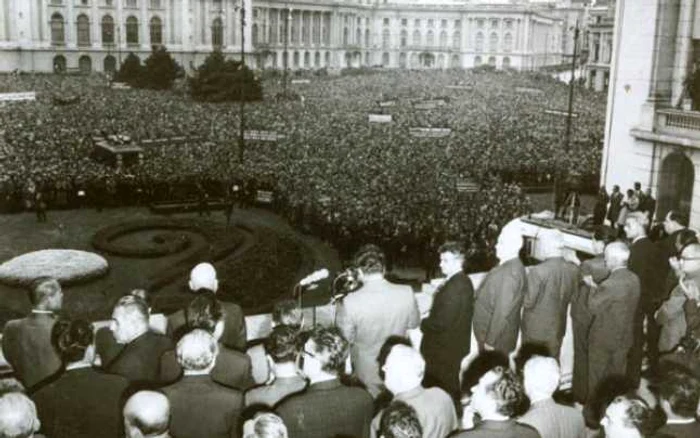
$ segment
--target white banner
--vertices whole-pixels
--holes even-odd
[[[0,93],[0,102],[5,101],[28,101],[26,100],[35,101],[36,99],[36,91],[30,92],[24,92],[4,93]]]
[[[393,119],[392,120],[392,115],[378,114],[369,114],[368,117],[370,123],[391,123]]]
[[[568,111],[558,110],[552,109],[548,109],[543,111],[547,114],[559,116],[568,116]],[[580,115],[578,113],[572,112],[572,118],[576,118]]]
[[[386,101],[380,101],[379,104],[380,107],[392,107],[396,105],[396,100],[388,100]]]
[[[414,103],[414,108],[420,110],[429,110],[436,109],[438,105],[434,102],[427,101],[425,102],[420,102]]]
[[[535,88],[521,87],[516,87],[515,91],[519,93],[536,94],[543,94],[544,92],[543,90]]]
[[[275,142],[279,139],[284,137],[280,135],[275,131],[255,130],[245,130],[244,133],[244,139],[247,140],[259,141],[270,142]]]
[[[473,86],[465,85],[449,85],[445,88],[451,89],[470,90],[474,89],[473,88]]]
[[[431,128],[415,127],[410,129],[410,134],[415,137],[432,138],[447,137],[451,132],[451,128]]]
[[[293,84],[309,84],[311,81],[308,79],[294,79],[290,82]]]

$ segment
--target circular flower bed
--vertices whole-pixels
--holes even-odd
[[[95,248],[106,253],[119,256],[145,258],[165,256],[178,253],[189,248],[192,244],[190,237],[182,231],[201,233],[192,223],[186,223],[158,218],[150,218],[152,219],[135,220],[106,227],[100,230],[93,236],[92,243]],[[120,237],[132,233],[149,230],[170,231],[161,233],[137,245],[115,242]]]
[[[85,251],[49,249],[28,253],[11,259],[0,265],[0,282],[13,286],[26,286],[39,277],[47,276],[55,278],[63,285],[72,284],[100,277],[107,273],[109,268],[107,261],[99,255]]]

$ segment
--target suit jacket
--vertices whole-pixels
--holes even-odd
[[[516,257],[492,269],[485,277],[476,294],[473,324],[475,336],[480,345],[487,344],[507,354],[515,349],[520,326],[521,308],[524,297],[527,291],[527,279],[525,269],[520,259]]]
[[[201,375],[197,376],[185,376],[179,381],[162,389],[171,404],[170,434],[178,438],[217,438],[238,437],[238,419],[243,407],[243,397],[242,392],[220,385],[213,381],[209,375]]]
[[[66,371],[56,378],[38,386],[31,396],[36,405],[43,433],[53,438],[95,437],[120,438],[124,436],[123,428],[122,411],[129,382],[122,376],[104,373],[90,367],[85,367]]]
[[[380,349],[387,337],[394,335],[406,336],[406,330],[416,328],[421,320],[417,304],[412,290],[409,286],[395,285],[381,278],[366,281],[362,288],[346,297],[339,307],[337,315],[337,325],[351,346],[351,358],[354,371],[358,378],[366,385],[369,392],[374,396],[378,395],[382,383],[378,373],[378,365],[376,359]]]
[[[518,423],[514,420],[509,420],[505,421],[484,421],[472,429],[464,431],[454,436],[456,438],[540,438],[539,434],[535,429],[530,426]]]
[[[172,340],[166,336],[148,331],[123,347],[119,354],[115,357],[111,363],[102,365],[106,372],[123,376],[133,383],[139,385],[151,385],[165,383],[161,380],[160,373],[160,360],[163,354],[169,350],[173,350],[175,346]]]
[[[644,237],[634,242],[630,247],[630,256],[628,264],[628,269],[636,274],[639,278],[641,286],[640,306],[640,310],[646,313],[654,312],[667,297],[667,290],[665,290],[665,277],[667,274],[666,266],[668,265],[668,260],[663,258],[657,245],[652,242],[648,237]]]
[[[306,389],[307,385],[306,379],[299,375],[291,377],[277,378],[270,384],[257,386],[248,390],[245,394],[245,403],[247,407],[255,404],[264,404],[273,407],[279,402],[288,396],[299,393]]]
[[[220,344],[218,354],[215,365],[211,372],[212,381],[239,390],[244,391],[254,384],[252,376],[251,363],[250,357],[246,354],[227,348]],[[181,377],[183,371],[177,360],[177,356],[175,350],[169,350],[162,355],[160,363],[161,380],[165,382],[173,382],[177,380]]]
[[[474,308],[474,290],[470,278],[463,272],[459,272],[446,281],[436,292],[430,313],[421,323],[421,328],[423,335],[421,346],[421,352],[427,361],[434,359],[461,361],[470,351],[471,327]]]
[[[21,381],[25,388],[29,389],[43,380],[59,371],[62,365],[62,361],[55,351],[51,343],[51,332],[56,319],[53,314],[39,313],[32,313],[27,317],[7,322],[3,331],[2,344],[3,353],[7,361],[12,367],[16,377]]]
[[[519,423],[526,424],[536,429],[542,438],[586,438],[586,429],[583,416],[579,411],[571,407],[557,404],[551,399],[536,402],[532,404],[528,412],[518,419]]]
[[[700,436],[700,422],[695,421],[685,424],[666,424],[659,429],[654,436],[656,438],[696,438]]]
[[[239,305],[231,302],[217,300],[223,308],[224,314],[224,331],[220,341],[225,346],[242,352],[246,352],[247,338],[247,331],[243,311]],[[168,316],[168,333],[172,338],[187,323],[185,310],[180,310]]]
[[[660,352],[666,352],[670,351],[677,346],[687,331],[687,326],[685,317],[684,306],[687,299],[685,293],[680,286],[676,286],[671,293],[668,299],[662,303],[656,316],[656,321],[660,328],[660,332],[658,348]]]
[[[577,291],[580,279],[579,267],[559,257],[548,259],[536,266],[531,267],[527,275],[528,281],[527,291],[523,301],[522,324],[523,342],[536,342],[546,345],[553,357],[558,358],[562,339],[566,330],[566,323],[567,311],[572,295]]]
[[[610,204],[607,217],[613,225],[615,224],[618,218],[620,211],[622,207],[622,203],[624,196],[619,192],[615,193],[612,193],[610,197]]]
[[[367,391],[362,388],[343,386],[338,379],[311,384],[306,391],[288,398],[279,403],[276,409],[277,414],[282,418],[288,430],[289,438],[327,438],[339,435],[357,438],[365,438],[369,436],[373,412],[373,399]]]

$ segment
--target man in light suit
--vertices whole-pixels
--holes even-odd
[[[61,310],[63,297],[62,288],[56,279],[46,277],[35,280],[30,296],[33,307],[31,314],[25,318],[9,321],[4,328],[2,340],[3,353],[7,361],[12,367],[16,377],[21,381],[25,388],[30,389],[43,380],[57,372],[61,366],[62,362],[58,354],[54,351],[51,341],[51,332],[56,320],[55,313]]]
[[[237,436],[238,418],[243,408],[243,396],[242,392],[219,384],[213,381],[210,374],[215,364],[219,346],[213,336],[202,329],[196,329],[181,338],[177,346],[178,361],[184,370],[184,375],[181,380],[162,389],[170,402],[172,415],[170,423],[170,432],[178,438],[225,438]]]
[[[539,356],[534,356],[526,362],[523,371],[524,389],[531,402],[530,410],[519,418],[518,422],[532,426],[537,430],[542,438],[586,438],[586,429],[582,414],[574,408],[558,404],[551,398],[559,386],[560,376],[560,369],[556,359]]]
[[[219,300],[220,304],[224,311],[224,331],[221,339],[221,343],[228,347],[242,352],[246,352],[247,336],[247,332],[243,312],[241,308],[238,304]],[[190,274],[190,279],[188,285],[191,292],[198,293],[202,293],[206,291],[216,294],[219,288],[219,284],[214,266],[208,263],[200,263],[193,268]],[[187,321],[184,310],[180,310],[168,316],[168,333],[177,338],[177,335],[181,335],[182,327],[186,325]]]
[[[474,332],[480,350],[498,350],[506,354],[515,351],[520,325],[522,303],[527,290],[527,278],[525,268],[519,257],[519,252],[522,246],[522,235],[519,227],[516,222],[511,222],[504,227],[498,239],[495,250],[500,264],[491,270],[484,279],[476,294],[475,300],[473,324]]]
[[[439,247],[440,261],[440,268],[447,278],[444,284],[436,290],[429,316],[422,321],[421,328],[423,335],[420,349],[426,363],[424,386],[437,386],[443,389],[452,397],[456,407],[461,409],[459,376],[461,360],[470,352],[471,327],[474,305],[474,290],[470,278],[462,270],[464,262],[464,252],[459,243],[448,242]]]
[[[640,296],[640,284],[638,276],[626,268],[631,253],[626,244],[621,242],[613,242],[605,248],[605,263],[611,273],[608,278],[595,288],[589,296],[589,306],[593,319],[589,332],[589,394],[593,394],[599,382],[604,378],[612,374],[625,374],[627,365],[628,354],[633,344],[633,323]]]
[[[411,287],[392,284],[384,279],[385,263],[384,255],[378,247],[372,245],[361,249],[355,259],[355,265],[360,270],[363,286],[354,293],[346,297],[338,308],[337,325],[351,346],[351,359],[354,373],[366,386],[374,398],[380,393],[382,383],[378,371],[377,356],[386,338],[393,335],[405,336],[407,331],[417,327],[420,321],[420,316],[416,300]]]
[[[541,250],[545,260],[536,266],[531,267],[527,275],[528,284],[523,303],[522,324],[522,331],[523,343],[534,343],[541,344],[547,347],[551,356],[558,359],[562,340],[566,330],[566,324],[567,310],[572,296],[578,288],[580,278],[579,267],[563,259],[564,240],[559,230],[548,230],[540,234]]]

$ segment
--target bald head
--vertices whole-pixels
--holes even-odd
[[[189,286],[191,291],[196,291],[200,289],[207,289],[213,292],[218,291],[218,283],[216,271],[213,265],[209,263],[200,263],[193,268],[190,274]]]
[[[32,400],[22,393],[13,392],[3,395],[0,399],[0,437],[32,437],[36,431],[40,429],[40,423],[37,414],[36,408]]]
[[[627,245],[622,242],[613,242],[606,246],[604,253],[606,266],[610,269],[614,269],[626,267],[630,256],[630,251]]]
[[[525,391],[528,396],[533,402],[545,399],[550,398],[557,389],[559,385],[560,377],[560,369],[556,360],[550,357],[534,356],[526,362],[523,370],[524,386]]]
[[[153,391],[139,391],[130,397],[126,403],[123,410],[126,438],[156,437],[165,434],[168,430],[168,426],[170,415],[170,404],[167,398],[164,394]]]
[[[419,386],[423,379],[426,364],[420,353],[413,348],[402,344],[396,344],[390,351],[383,368],[385,375],[385,384],[388,389],[395,394],[406,392]]]

